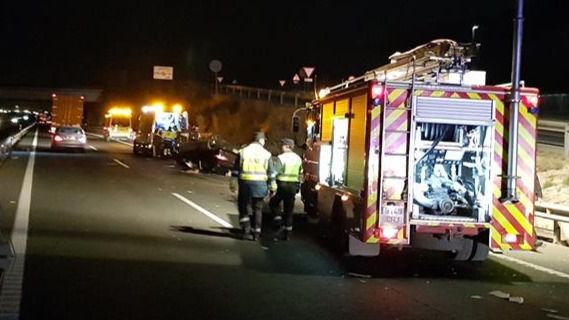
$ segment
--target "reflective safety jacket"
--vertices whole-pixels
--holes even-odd
[[[250,182],[254,181],[263,182],[270,182],[274,176],[271,159],[271,153],[264,148],[261,144],[254,142],[240,150],[238,159],[233,175],[237,177],[242,181]]]
[[[278,157],[280,164],[276,177],[277,181],[284,182],[299,182],[302,174],[302,158],[292,151],[281,153]]]

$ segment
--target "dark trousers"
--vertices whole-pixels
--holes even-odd
[[[242,182],[239,184],[238,199],[238,207],[240,223],[244,230],[247,230],[252,227],[254,231],[260,232],[262,225],[262,211],[264,204],[264,197],[254,197],[258,190],[251,190],[251,185]],[[251,216],[253,216],[253,221],[251,221]],[[250,212],[249,207],[251,207],[251,211]]]
[[[293,225],[293,213],[295,200],[295,196],[298,191],[298,183],[294,182],[278,182],[278,186],[276,194],[271,198],[270,205],[271,211],[273,215],[280,215],[280,203],[283,202],[284,216],[284,224],[287,229],[291,230]]]

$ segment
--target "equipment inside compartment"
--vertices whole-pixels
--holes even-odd
[[[413,193],[414,211],[420,216],[455,216],[481,220],[486,217],[489,209],[489,181],[491,141],[491,130],[486,126],[454,125],[448,124],[418,123],[415,139],[415,160]]]

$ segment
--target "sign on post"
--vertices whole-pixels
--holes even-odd
[[[294,84],[298,84],[300,81],[301,80],[299,75],[297,74],[295,74],[293,78],[293,80],[292,78]]]
[[[169,66],[154,66],[153,73],[153,79],[160,80],[173,80],[173,78],[174,68]]]
[[[279,83],[281,87],[285,87],[283,86],[287,83],[286,82],[285,80],[279,80]]]

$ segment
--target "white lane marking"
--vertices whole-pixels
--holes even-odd
[[[113,159],[113,161],[125,168],[128,169],[131,167],[121,161],[117,159]]]
[[[515,258],[507,256],[503,254],[496,254],[492,253],[492,256],[496,257],[496,258],[504,260],[522,265],[529,268],[539,271],[552,275],[569,280],[569,274],[565,273],[555,270],[538,265],[528,262]]]
[[[125,145],[132,147],[133,147],[133,144],[126,142],[120,140],[112,139],[113,142],[115,142]]]
[[[192,207],[209,218],[226,228],[234,228],[231,224],[205,209],[194,202],[184,197],[177,193],[172,193],[173,196],[177,198],[181,201]]]
[[[89,148],[92,150],[97,151],[99,150],[95,147],[91,145],[89,145]]]
[[[29,221],[32,193],[33,175],[34,171],[36,150],[38,139],[38,129],[36,129],[32,144],[32,151],[30,152],[19,197],[11,238],[15,255],[4,277],[0,297],[0,319],[18,319],[19,317],[23,286],[24,272],[27,244]]]
[[[133,147],[133,144],[116,139],[112,139],[113,142],[116,142],[120,144],[126,145],[132,147]],[[104,136],[99,134],[91,133],[89,133],[89,132],[85,134],[96,137],[103,139],[105,138]]]
[[[88,135],[100,138],[104,138],[104,137],[103,135],[87,132],[86,131],[86,135]]]

